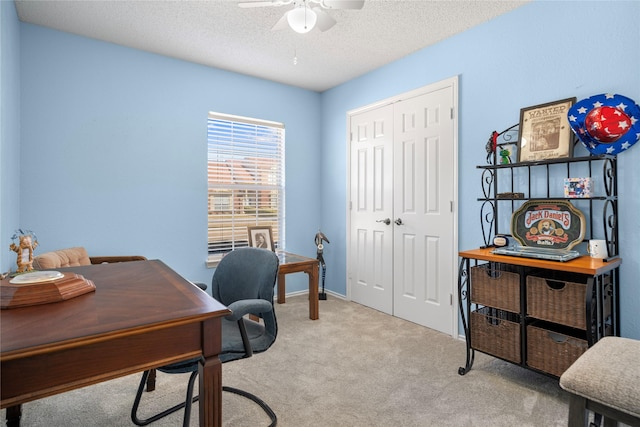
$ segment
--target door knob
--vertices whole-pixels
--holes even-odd
[[[382,220],[376,220],[376,222],[380,223],[384,223],[386,225],[390,225],[391,221],[389,218],[386,218]]]
[[[403,222],[401,218],[398,218],[394,221],[396,225],[403,225]]]

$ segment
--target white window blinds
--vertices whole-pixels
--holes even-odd
[[[219,259],[227,252],[236,248],[248,246],[247,226],[270,226],[272,230],[274,248],[284,248],[284,125],[280,123],[270,122],[248,118],[214,113],[209,113],[208,124],[208,252],[210,260]]]

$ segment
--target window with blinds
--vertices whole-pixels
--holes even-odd
[[[284,248],[284,124],[215,113],[209,113],[208,122],[208,260],[214,262],[220,259],[226,253],[236,248],[248,246],[248,226],[269,226],[272,230],[274,248]]]

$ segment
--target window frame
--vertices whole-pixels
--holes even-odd
[[[207,267],[214,267],[231,250],[249,245],[248,226],[271,226],[274,233],[274,244],[279,251],[285,249],[285,128],[283,123],[220,113],[209,112],[207,126]],[[211,236],[217,234],[217,239]]]

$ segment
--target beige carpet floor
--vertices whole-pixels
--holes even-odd
[[[324,427],[363,426],[480,426],[484,427],[567,426],[568,399],[556,380],[478,353],[472,370],[465,376],[458,375],[458,367],[465,363],[465,343],[460,340],[330,295],[328,301],[320,301],[320,320],[309,321],[307,295],[288,297],[286,304],[276,305],[279,327],[278,339],[271,349],[252,358],[223,364],[223,383],[255,393],[269,404],[278,416],[278,425],[285,427],[320,426]],[[132,375],[59,395],[24,404],[21,426],[83,426],[131,426],[129,415],[140,375]],[[223,393],[223,423],[229,427],[268,426],[268,418],[253,402],[228,393]],[[159,373],[157,391],[144,394],[141,414],[147,415],[183,399],[187,376]],[[156,426],[181,426],[182,411],[151,425]],[[193,412],[191,426],[198,425],[197,405]]]

